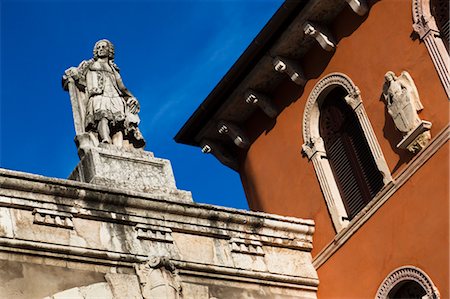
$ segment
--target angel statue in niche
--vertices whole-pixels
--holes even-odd
[[[69,91],[73,108],[74,117],[77,136],[76,140],[79,148],[87,147],[91,145],[110,144],[120,148],[141,148],[145,147],[145,141],[138,127],[140,120],[138,114],[140,106],[138,101],[124,85],[117,66],[114,62],[114,46],[109,40],[103,39],[96,42],[93,51],[93,59],[82,61],[78,67],[72,67],[65,71],[63,78],[63,88]]]
[[[426,121],[422,121],[417,113],[424,108],[420,100],[418,92],[413,80],[409,73],[404,71],[397,77],[394,72],[389,71],[384,75],[385,81],[383,88],[383,98],[389,114],[392,118],[396,127],[403,135],[403,140],[396,146],[400,148],[406,148],[414,153],[425,146],[432,137],[428,131],[431,127],[431,123]]]

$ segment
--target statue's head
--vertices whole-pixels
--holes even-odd
[[[389,82],[395,79],[395,73],[391,71],[388,71],[385,75],[384,77],[386,82]]]
[[[113,60],[114,58],[114,46],[109,40],[103,39],[96,42],[93,51],[94,59],[98,59],[98,58],[103,56],[106,55],[109,59]],[[104,52],[104,51],[106,51],[105,55]]]

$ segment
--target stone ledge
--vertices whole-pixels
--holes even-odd
[[[105,266],[133,268],[135,263],[147,262],[149,256],[120,253],[103,250],[92,249],[38,242],[4,238],[0,237],[0,252],[4,252],[16,254],[24,254],[33,256],[39,259],[43,257],[60,260],[103,265]],[[287,286],[292,288],[317,290],[318,282],[317,273],[311,277],[252,270],[196,262],[171,259],[171,260],[181,274],[207,277],[208,278],[219,278],[229,280],[250,282],[267,285],[278,285]]]

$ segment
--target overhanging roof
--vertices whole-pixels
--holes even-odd
[[[254,67],[264,54],[268,51],[270,46],[274,41],[286,28],[298,14],[301,9],[305,6],[308,0],[288,1],[284,2],[280,7],[231,68],[183,126],[174,138],[176,142],[191,145],[198,146],[199,142],[195,137],[199,132],[213,116],[232,92]]]

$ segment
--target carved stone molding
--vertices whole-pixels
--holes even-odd
[[[135,228],[135,229],[137,233],[137,238],[140,239],[156,241],[171,243],[173,243],[172,230],[169,228],[160,226],[152,225],[141,224],[137,224]]]
[[[314,24],[310,22],[306,22],[303,26],[303,30],[305,35],[314,38],[324,50],[328,51],[332,51],[336,48],[336,44],[334,41],[334,39],[328,31],[323,27],[317,24]]]
[[[428,275],[420,269],[416,267],[412,266],[404,266],[397,269],[390,273],[380,286],[377,292],[376,299],[388,299],[390,294],[394,287],[403,282],[413,281],[419,284],[426,292],[426,296],[422,297],[423,298],[437,299],[441,297],[438,290],[433,283]]]
[[[237,253],[253,255],[260,256],[264,256],[265,254],[263,250],[262,243],[259,241],[246,239],[236,238],[231,238],[230,242],[231,250],[232,252]]]
[[[345,0],[349,5],[354,12],[361,16],[365,15],[368,11],[368,6],[366,2],[366,0]]]
[[[250,89],[251,90],[248,90],[245,96],[246,100],[246,103],[254,105],[257,105],[265,114],[271,118],[275,118],[278,114],[277,110],[271,100],[268,96],[255,91]]]
[[[277,56],[273,61],[274,69],[278,72],[287,74],[293,82],[300,86],[304,86],[306,82],[306,78],[304,76],[301,68],[298,64],[291,60],[281,57]]]
[[[249,145],[249,143],[248,139],[242,130],[236,125],[230,122],[229,122],[222,120],[218,122],[218,132],[221,134],[229,136],[236,146],[246,149]]]
[[[412,4],[413,20],[413,24],[412,26],[414,30],[419,36],[420,40],[424,42],[427,48],[431,58],[434,64],[448,98],[450,98],[450,58],[446,48],[442,39],[434,17],[431,13],[430,8],[430,0],[413,0]]]
[[[69,213],[54,210],[50,210],[38,208],[35,208],[32,213],[34,217],[33,223],[37,224],[57,227],[69,229],[73,229],[74,226],[72,221],[73,215]]]

